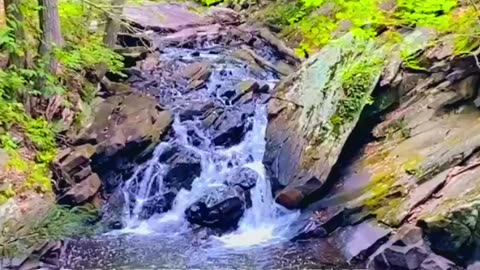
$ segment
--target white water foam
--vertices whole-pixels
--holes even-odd
[[[132,211],[128,206],[125,207],[124,222],[125,228],[120,232],[125,233],[148,234],[159,232],[165,232],[166,228],[175,228],[176,233],[188,229],[188,223],[184,216],[185,210],[203,195],[209,188],[223,185],[224,176],[238,167],[247,167],[257,172],[259,177],[255,186],[251,191],[252,206],[245,213],[239,223],[239,227],[235,232],[214,238],[226,247],[233,248],[238,248],[264,244],[287,239],[289,226],[299,217],[299,211],[290,211],[277,204],[272,195],[270,183],[266,177],[265,169],[262,162],[265,150],[265,134],[267,123],[265,106],[258,106],[254,117],[252,130],[247,133],[244,140],[239,144],[226,149],[196,147],[189,142],[187,134],[188,127],[176,119],[174,126],[176,137],[174,142],[179,143],[200,155],[202,171],[200,176],[193,181],[191,190],[182,189],[176,196],[171,211],[158,215],[154,215],[148,219],[142,221],[139,214],[145,203],[153,196],[161,196],[164,191],[163,178],[168,166],[158,162],[158,157],[168,148],[169,143],[162,143],[157,147],[151,160],[139,168],[127,183],[124,193],[126,201],[135,203]],[[134,196],[128,191],[132,184],[137,184]],[[157,187],[156,191],[152,192],[152,187]],[[203,139],[207,140],[205,135],[201,133]],[[231,164],[237,165],[232,168]]]

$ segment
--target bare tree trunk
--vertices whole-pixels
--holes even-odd
[[[0,28],[5,27],[6,25],[6,16],[5,7],[4,3],[5,4],[3,0],[0,0]]]
[[[42,31],[42,35],[41,42],[39,50],[41,56],[49,60],[49,69],[51,73],[56,74],[59,72],[59,64],[53,53],[53,47],[61,47],[65,44],[62,35],[60,25],[60,20],[58,10],[58,0],[38,0],[40,8],[39,13],[40,23],[40,27]]]
[[[103,41],[106,46],[113,49],[117,41],[117,37],[121,27],[121,17],[123,12],[123,8],[127,1],[128,0],[112,0],[112,7],[106,15],[108,19],[107,20]],[[107,71],[107,67],[106,64],[101,64],[97,71],[97,75],[100,81],[104,77]]]
[[[25,34],[23,26],[24,17],[20,10],[20,6],[21,0],[4,0],[4,7],[6,15],[6,24],[10,27],[14,29],[15,33],[16,43],[22,46],[25,40]],[[20,68],[24,67],[25,63],[25,59],[24,58],[23,53],[10,53],[9,58],[8,64]]]

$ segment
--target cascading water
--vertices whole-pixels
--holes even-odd
[[[151,71],[134,86],[158,97],[159,105],[167,108],[175,115],[171,132],[155,149],[149,160],[139,165],[129,178],[120,188],[123,207],[121,218],[122,228],[97,237],[71,241],[66,246],[67,253],[63,258],[66,269],[275,269],[294,269],[317,268],[337,260],[338,254],[330,254],[331,246],[327,241],[319,241],[302,243],[286,241],[294,237],[301,219],[299,211],[290,211],[275,203],[269,180],[262,162],[265,150],[265,136],[267,124],[267,115],[265,101],[266,93],[238,94],[239,83],[251,80],[272,87],[278,80],[276,73],[232,57],[235,48],[217,45],[206,46],[201,49],[173,48],[163,48],[160,58],[162,65],[158,70]],[[193,224],[187,213],[199,200],[208,205],[229,200],[238,204],[227,205],[236,211],[228,211],[227,222],[235,219],[234,226],[217,230],[206,229],[210,224]],[[187,90],[175,76],[188,65],[208,61],[211,73],[207,82],[201,89]],[[248,186],[248,191],[238,189],[238,183],[232,183],[246,169],[250,177],[239,186]],[[275,56],[268,46],[260,46],[266,50],[256,52],[268,61],[275,62]],[[213,110],[207,118],[203,116],[208,110]],[[220,118],[214,114],[218,113],[228,117]],[[216,120],[210,121],[212,114]],[[220,200],[216,197],[225,195]],[[176,170],[172,177],[172,169]]]
[[[175,133],[175,138],[169,142],[164,142],[157,146],[151,159],[145,164],[139,167],[131,178],[127,181],[123,190],[126,202],[123,216],[124,232],[137,233],[159,232],[175,223],[176,228],[184,228],[186,221],[183,215],[186,209],[203,195],[210,188],[224,185],[225,178],[240,167],[250,168],[259,174],[257,182],[251,193],[252,205],[241,220],[237,231],[217,238],[227,246],[236,247],[259,244],[284,237],[289,225],[298,218],[299,211],[289,211],[276,204],[272,195],[270,183],[266,177],[262,161],[265,149],[265,131],[267,123],[265,106],[257,104],[254,116],[246,121],[252,121],[252,129],[245,136],[244,140],[239,144],[229,148],[207,147],[198,147],[193,145],[186,131],[189,130],[188,125],[196,126],[197,122],[182,122],[177,118],[173,126]],[[181,190],[177,195],[170,211],[143,220],[140,216],[142,209],[147,201],[156,199],[165,193],[163,180],[168,164],[159,163],[159,157],[167,149],[169,144],[181,144],[201,156],[202,174],[193,182],[191,190]],[[200,146],[210,145],[207,135],[196,129],[203,141]],[[133,193],[131,187],[135,185]]]

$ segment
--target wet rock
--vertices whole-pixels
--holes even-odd
[[[204,86],[205,86],[206,81],[208,80],[211,75],[211,65],[207,62],[196,62],[198,63],[193,63],[185,67],[181,74],[182,77],[188,81],[188,89],[192,90],[196,90]]]
[[[246,191],[254,187],[259,177],[258,173],[255,171],[251,169],[246,167],[242,167],[237,170],[234,171],[226,177],[227,179],[226,178],[225,184],[231,186],[237,186],[241,188]]]
[[[192,120],[197,117],[203,116],[203,115],[207,114],[208,111],[213,110],[216,106],[214,102],[213,101],[212,101],[205,102],[198,102],[190,104],[189,104],[187,108],[179,113],[180,119],[181,121]]]
[[[215,120],[210,124],[208,128],[212,136],[212,143],[218,146],[222,146],[227,147],[240,143],[243,139],[246,133],[252,128],[252,124],[249,118],[254,115],[254,107],[249,105],[245,107],[235,108],[228,108],[220,114],[210,115],[215,117]],[[211,112],[215,114],[215,111]]]
[[[347,260],[351,262],[364,260],[369,256],[382,244],[386,241],[392,230],[372,220],[370,220],[356,225],[347,227],[339,231],[332,236],[334,240],[341,249]]]
[[[139,219],[144,220],[145,220],[151,217],[152,215],[166,212],[171,209],[174,200],[176,195],[172,192],[168,192],[170,193],[160,195],[158,196],[151,197],[146,201],[145,201],[139,214]]]
[[[260,88],[260,84],[259,86],[258,82],[251,80],[247,80],[249,81],[244,81],[239,84],[238,87],[239,90],[242,94],[250,92],[255,92],[259,90]]]
[[[87,178],[78,183],[74,185],[62,196],[60,200],[61,202],[76,205],[81,204],[85,202],[89,199],[93,197],[99,190],[101,186],[101,181],[97,174],[90,174]]]
[[[335,46],[327,46],[318,54],[305,63],[300,70],[278,84],[268,104],[269,122],[267,129],[267,147],[264,162],[273,181],[284,187],[277,195],[277,202],[289,208],[297,208],[302,206],[312,194],[321,190],[325,181],[337,159],[345,142],[356,123],[357,119],[342,126],[340,132],[335,132],[329,120],[335,114],[336,108],[331,104],[337,104],[333,100],[342,99],[336,85],[328,83],[336,76],[334,70],[339,66],[345,66],[351,64],[341,59],[348,59],[341,56],[347,52]],[[360,57],[371,57],[373,51],[381,52],[370,44]],[[372,77],[372,87],[366,91],[372,91],[378,77]],[[344,39],[349,39],[348,34]]]
[[[211,74],[211,65],[207,62],[197,62],[189,65],[185,67],[181,74],[181,76],[191,81],[200,80],[207,81]]]
[[[445,258],[435,254],[431,253],[423,262],[420,267],[419,270],[459,270],[463,269],[463,268],[456,265],[452,262]]]
[[[186,148],[181,146],[176,145],[171,147],[166,151],[159,157],[160,162],[168,164],[169,168],[164,178],[164,181],[169,189],[173,189],[177,192],[183,188],[189,190],[193,181],[200,175],[201,171],[201,159],[200,155]]]
[[[221,187],[214,189],[205,195],[187,209],[185,213],[188,221],[192,223],[210,227],[227,229],[236,227],[238,222],[245,210],[245,202],[241,193],[237,189],[230,187]]]

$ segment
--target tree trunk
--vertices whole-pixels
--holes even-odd
[[[4,7],[6,15],[6,24],[13,29],[15,34],[16,42],[19,46],[23,46],[25,39],[25,34],[23,26],[24,17],[20,10],[20,6],[21,0],[4,0]],[[23,54],[20,49],[18,53],[10,53],[9,58],[8,64],[11,66],[15,66],[21,69],[25,64],[25,60]]]
[[[104,34],[103,41],[106,46],[114,50],[115,45],[117,41],[117,37],[121,27],[121,18],[123,10],[124,5],[126,4],[127,0],[112,0],[112,7],[106,15],[107,17],[107,21]],[[106,73],[108,68],[105,64],[100,64],[97,71],[98,80],[102,80]]]
[[[0,0],[0,28],[5,27],[6,25],[6,16],[5,7],[4,3],[5,4],[3,0]]]
[[[121,18],[123,10],[124,5],[126,4],[127,0],[112,0],[112,6],[111,13],[107,15],[108,17],[104,35],[103,41],[106,46],[113,49],[115,45],[117,40],[117,36],[121,26]]]
[[[65,44],[62,35],[60,25],[60,20],[58,10],[58,0],[38,0],[40,8],[39,13],[40,23],[40,27],[42,31],[41,43],[39,50],[40,55],[45,58],[49,60],[49,71],[53,74],[57,74],[59,71],[59,64],[54,55],[53,50],[54,47],[61,47]]]

